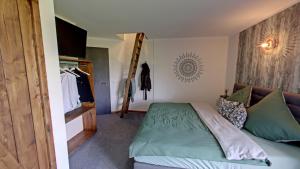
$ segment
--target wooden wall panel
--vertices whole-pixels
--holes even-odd
[[[300,3],[295,5],[273,16],[264,21],[245,30],[240,33],[236,80],[237,83],[248,84],[261,87],[274,88],[282,87],[285,91],[292,92],[300,92],[300,14]],[[268,52],[259,47],[259,44],[265,40],[265,39],[270,36],[278,40],[278,47]]]
[[[8,53],[7,48],[6,48],[1,45],[0,46],[0,105],[1,109],[0,118],[0,144],[10,152],[14,158],[18,159],[16,149],[14,135],[13,127],[12,123],[8,98],[6,87],[6,83],[4,74],[3,63],[2,58],[4,54]],[[3,16],[5,2],[4,0],[0,0],[0,16]],[[5,26],[4,22],[5,21],[0,18],[0,32],[5,32]],[[6,38],[5,40],[4,36],[0,36],[0,44],[6,43]]]
[[[40,168],[49,168],[49,160],[46,133],[44,123],[44,114],[42,106],[41,91],[37,63],[37,56],[35,48],[35,44],[33,24],[31,9],[31,5],[30,1],[17,0],[19,13],[21,30],[22,34],[22,40],[24,51],[26,70],[28,81],[30,97],[32,113],[34,124],[34,129],[38,155],[39,165]]]
[[[7,169],[23,168],[26,169],[55,169],[56,165],[49,103],[45,63],[43,49],[38,0],[0,0],[0,94],[0,106],[1,110],[0,117],[0,168]]]
[[[13,155],[12,155],[8,149],[0,143],[0,150],[3,150],[1,151],[0,152],[0,168],[3,169],[24,169],[22,165],[20,165]]]
[[[3,50],[2,51],[0,47],[0,105],[1,109],[0,116],[0,143],[2,143],[12,154],[15,158],[17,158],[17,154],[15,145],[14,134],[11,117],[10,112],[9,104],[8,102],[8,98],[6,90],[6,86],[5,82],[3,66],[2,58],[2,54]],[[0,38],[0,44],[3,43],[3,38]],[[0,33],[2,29],[1,23],[0,24]],[[1,7],[0,10],[1,12],[2,11]]]
[[[35,49],[37,58],[36,58],[38,68],[40,87],[42,106],[43,104],[44,119],[44,123],[46,132],[47,144],[49,156],[49,165],[50,169],[55,169],[57,168],[56,163],[55,150],[54,145],[53,134],[51,116],[50,106],[49,101],[48,88],[46,72],[45,60],[43,44],[42,37],[42,33],[40,19],[39,3],[38,0],[32,0],[31,3],[33,22],[33,26],[34,32],[33,36],[35,40]]]
[[[1,36],[1,41],[0,48],[2,53],[2,57],[5,80],[8,97],[12,119],[18,159],[20,164],[26,168],[35,169],[39,168],[38,161],[37,153],[37,149],[35,141],[35,135],[34,130],[33,121],[27,76],[26,71],[24,54],[24,50],[22,42],[22,35],[20,29],[17,2],[14,0],[4,0],[4,7],[1,19],[0,21],[1,25],[0,32]]]
[[[95,131],[97,130],[96,121],[97,120],[96,115],[96,108],[92,108],[92,109],[85,113],[82,118],[83,118],[83,126],[85,127],[82,127],[86,130]]]

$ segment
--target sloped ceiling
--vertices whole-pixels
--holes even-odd
[[[109,38],[116,37],[114,34],[138,32],[145,32],[149,38],[165,38],[188,37],[211,36],[225,36],[237,33],[287,8],[300,1],[300,0],[54,0],[55,6],[55,13],[59,16],[73,22],[75,24],[88,30],[89,36]]]

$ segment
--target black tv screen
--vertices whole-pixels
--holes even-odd
[[[56,27],[57,35],[58,49],[59,55],[64,56],[76,57],[85,58],[86,51],[87,31],[67,22],[61,19],[56,17],[55,19],[56,21]]]

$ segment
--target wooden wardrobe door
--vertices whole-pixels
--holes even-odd
[[[0,169],[18,168],[31,169],[45,169],[56,168],[53,144],[51,121],[48,99],[47,86],[42,42],[38,4],[38,0],[0,0],[0,110]]]

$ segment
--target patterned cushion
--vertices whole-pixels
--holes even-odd
[[[243,127],[247,117],[247,113],[243,103],[229,101],[223,98],[219,98],[219,99],[217,102],[217,109],[220,114],[235,126],[240,129]]]

